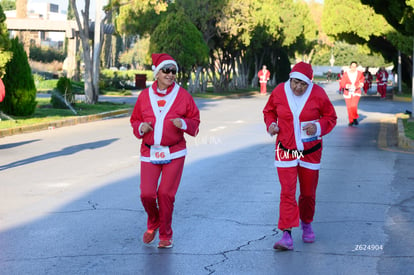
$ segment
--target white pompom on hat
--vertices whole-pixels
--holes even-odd
[[[292,69],[290,73],[290,78],[294,78],[299,79],[307,83],[308,85],[312,83],[313,75],[313,70],[311,65],[307,63],[303,62],[298,62],[300,63],[295,64]]]
[[[152,55],[152,59],[153,63],[152,67],[154,78],[155,78],[158,72],[164,67],[168,65],[174,65],[176,68],[178,73],[178,66],[175,60],[169,55],[165,53],[155,53],[153,54]]]

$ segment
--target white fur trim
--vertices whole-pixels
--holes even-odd
[[[299,118],[302,111],[310,95],[313,85],[311,82],[308,86],[307,89],[303,95],[299,97],[296,97],[290,87],[290,80],[285,82],[284,87],[285,92],[288,102],[288,104],[293,116],[293,124],[295,137],[296,147],[299,150],[303,150],[304,146],[301,137],[301,133],[300,122]]]
[[[320,163],[312,163],[301,160],[299,160],[299,165],[302,167],[307,168],[313,170],[320,170]]]
[[[298,159],[293,159],[295,160],[287,161],[281,161],[275,160],[275,162],[274,163],[275,167],[296,167],[298,165],[299,161]]]
[[[295,71],[296,72],[291,72],[290,74],[290,78],[294,78],[299,79],[305,82],[309,85],[310,85],[312,81],[305,75],[299,72]]]

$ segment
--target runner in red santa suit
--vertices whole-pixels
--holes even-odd
[[[279,217],[278,228],[283,231],[282,238],[274,244],[274,249],[287,250],[293,250],[293,243],[291,232],[292,228],[299,226],[300,219],[303,232],[302,238],[305,243],[312,243],[316,239],[311,225],[315,211],[315,197],[318,181],[322,148],[322,137],[330,132],[336,124],[337,117],[334,107],[322,87],[312,83],[313,71],[310,64],[300,62],[293,67],[288,81],[280,84],[273,90],[263,111],[267,131],[271,135],[277,135],[275,155],[275,163],[281,187]],[[300,187],[299,204],[296,200],[296,189],[298,178]]]
[[[385,99],[386,97],[386,90],[388,78],[388,74],[384,67],[380,67],[380,68],[376,74],[377,90],[381,97],[381,99]]]
[[[191,95],[174,81],[178,68],[176,61],[166,53],[152,54],[153,68],[156,81],[149,87],[143,90],[138,97],[130,119],[134,134],[138,139],[142,139],[141,150],[141,172],[140,179],[141,201],[148,216],[147,229],[143,236],[143,243],[148,244],[153,242],[157,231],[159,230],[159,248],[169,248],[173,246],[172,217],[175,197],[181,179],[185,157],[187,153],[184,132],[194,137],[198,133],[200,120],[199,111]]]
[[[263,65],[262,68],[263,69],[259,71],[258,74],[260,85],[260,94],[265,95],[267,92],[267,83],[270,78],[270,71],[268,70],[266,65]]]
[[[344,97],[347,108],[349,122],[349,126],[360,124],[358,122],[359,115],[358,114],[358,105],[361,95],[361,88],[363,87],[365,78],[362,72],[357,69],[357,62],[351,61],[349,70],[345,72],[340,82],[340,87],[344,88]]]
[[[364,91],[366,95],[369,89],[370,89],[372,85],[372,81],[373,79],[372,75],[369,70],[369,67],[366,67],[364,74]]]

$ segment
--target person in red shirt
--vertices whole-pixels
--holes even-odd
[[[340,83],[341,80],[343,76],[344,72],[342,69],[340,73],[338,73],[337,78],[338,82]],[[343,88],[339,87],[339,94],[343,94],[343,90],[344,90]]]
[[[263,65],[262,68],[263,69],[259,71],[258,74],[260,86],[260,94],[265,95],[267,92],[267,83],[270,78],[270,71],[267,70],[267,66],[265,65]]]
[[[388,77],[388,73],[385,69],[384,67],[380,67],[380,68],[376,74],[377,90],[381,97],[381,99],[385,99],[386,97],[386,92]]]
[[[331,102],[323,88],[312,82],[313,76],[313,70],[310,64],[300,62],[293,67],[290,73],[290,79],[284,83],[279,84],[272,92],[263,110],[265,126],[270,136],[277,135],[275,147],[275,163],[281,187],[279,215],[278,227],[283,233],[282,238],[273,245],[274,249],[283,250],[293,250],[293,242],[291,231],[293,227],[299,227],[299,220],[303,231],[302,240],[306,243],[312,243],[316,239],[311,224],[314,219],[316,190],[318,182],[321,157],[322,153],[322,137],[332,131],[336,123],[337,118],[335,110]],[[296,189],[298,178],[300,187],[299,204],[296,200]]]
[[[172,218],[175,198],[180,182],[183,170],[185,157],[187,153],[184,133],[195,137],[199,132],[200,117],[199,110],[190,94],[176,83],[175,79],[178,68],[176,61],[169,54],[152,54],[153,66],[155,81],[152,85],[141,92],[134,107],[130,120],[134,135],[142,141],[140,150],[141,156],[140,183],[141,201],[148,216],[147,223],[147,229],[143,236],[143,243],[148,244],[153,242],[156,234],[159,229],[159,248],[169,248],[173,246]]]
[[[3,82],[1,78],[0,81],[0,102],[2,102],[5,96],[5,87]]]
[[[364,84],[364,76],[362,72],[357,69],[357,61],[351,61],[349,70],[345,72],[340,82],[340,87],[344,89],[344,97],[347,108],[349,122],[348,126],[359,125],[358,118],[359,118],[358,111],[358,105],[361,95],[361,89]]]

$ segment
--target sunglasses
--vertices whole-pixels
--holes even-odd
[[[174,76],[177,72],[177,71],[174,67],[173,69],[169,68],[162,68],[161,71],[165,74],[169,74],[171,72]]]

